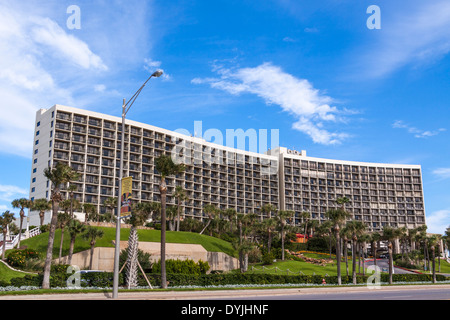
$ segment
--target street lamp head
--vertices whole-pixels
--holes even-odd
[[[159,76],[163,75],[163,71],[162,70],[158,70],[152,74],[152,77],[161,77]]]

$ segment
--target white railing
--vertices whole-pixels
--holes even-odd
[[[13,236],[8,236],[6,237],[6,241],[5,250],[13,249],[18,243],[19,239],[19,235],[15,235]],[[21,240],[24,240],[38,235],[41,234],[40,228],[38,227],[37,227],[33,229],[29,231],[28,230],[28,235],[27,237],[27,232],[22,233]],[[0,244],[1,242],[0,249],[0,256],[3,252],[3,234],[0,234]]]
[[[17,245],[19,239],[18,235],[12,236],[7,236],[4,240],[3,238],[3,234],[0,238],[0,244],[1,242],[0,251],[0,255],[1,253],[2,255],[4,246],[3,245],[3,241],[6,241],[5,250],[13,249],[15,245]]]

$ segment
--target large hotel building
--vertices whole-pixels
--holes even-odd
[[[336,199],[345,196],[351,200],[346,208],[352,215],[352,219],[363,221],[370,230],[380,230],[386,225],[397,227],[406,226],[410,228],[425,224],[425,214],[421,170],[419,165],[384,164],[333,160],[309,157],[304,150],[299,152],[280,147],[270,150],[264,154],[236,149],[208,142],[200,138],[185,135],[127,119],[125,130],[124,177],[132,176],[133,202],[159,201],[159,186],[160,178],[154,167],[154,160],[161,154],[171,154],[174,149],[187,160],[185,173],[166,179],[168,187],[168,205],[175,205],[175,198],[171,196],[178,185],[182,186],[187,192],[190,200],[183,204],[183,211],[186,218],[204,219],[203,207],[207,204],[213,204],[220,209],[233,208],[240,213],[257,213],[263,220],[262,205],[271,204],[281,210],[291,210],[296,213],[292,223],[296,225],[302,223],[301,212],[309,212],[312,218],[323,222],[328,209],[337,207]],[[74,183],[77,187],[75,198],[82,203],[91,203],[97,206],[98,212],[104,213],[107,209],[103,204],[108,197],[117,197],[122,125],[121,118],[75,108],[56,105],[47,110],[42,109],[37,112],[36,117],[30,192],[30,199],[50,198],[51,184],[43,175],[44,169],[58,162],[66,163],[80,173],[80,179]],[[68,191],[62,188],[63,197],[68,198]]]

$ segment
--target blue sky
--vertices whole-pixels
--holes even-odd
[[[0,211],[11,210],[12,199],[28,196],[35,111],[59,104],[92,110],[119,116],[123,98],[130,98],[152,71],[163,68],[165,77],[151,80],[129,113],[128,118],[172,130],[183,128],[193,131],[194,121],[202,120],[204,129],[279,129],[281,146],[307,151],[309,156],[347,160],[422,165],[428,231],[442,233],[450,224],[450,152],[449,148],[450,112],[449,72],[450,68],[450,4],[447,0],[413,1],[368,1],[326,0],[318,2],[289,0],[243,1],[224,0],[206,1],[50,1],[19,1],[1,0],[0,5],[0,90],[2,114],[0,121],[0,162],[3,169],[0,173]],[[381,29],[368,29],[366,23],[370,15],[365,11],[373,3],[381,9]],[[69,29],[67,7],[77,5],[80,9],[81,29]]]

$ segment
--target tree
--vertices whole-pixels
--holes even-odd
[[[273,205],[269,203],[263,206],[262,205],[261,212],[268,215],[268,218],[272,218],[272,213],[276,213],[277,212],[277,208]]]
[[[389,265],[389,284],[393,284],[392,274],[393,276],[393,244],[395,241],[400,235],[400,234],[399,230],[388,226],[383,227],[382,239],[388,242]]]
[[[2,256],[2,260],[5,260],[6,244],[6,237],[8,229],[8,225],[12,223],[15,219],[14,214],[9,211],[5,211],[0,217],[0,225],[2,229],[3,237],[3,245]]]
[[[83,207],[85,214],[85,222],[91,221],[98,220],[98,216],[96,208],[97,207],[93,204],[89,203],[85,203],[84,202]]]
[[[236,218],[237,215],[237,211],[233,208],[227,208],[223,213],[228,219],[230,223],[230,231],[232,234],[233,230],[233,222]]]
[[[39,211],[40,223],[41,228],[44,224],[45,212],[51,210],[52,208],[51,202],[44,198],[40,198],[42,199],[37,199],[32,202],[31,206],[31,210],[34,211]]]
[[[178,208],[176,206],[169,205],[166,209],[166,218],[169,223],[169,229],[170,231],[174,231],[176,227],[176,220]]]
[[[173,195],[177,200],[177,216],[176,231],[180,231],[180,222],[181,206],[182,202],[184,202],[189,201],[189,197],[187,195],[186,190],[184,190],[182,186],[176,186],[175,191]]]
[[[436,270],[435,259],[436,259],[435,255],[436,247],[438,247],[440,243],[441,239],[440,235],[433,235],[429,237],[428,238],[428,243],[430,247],[432,255],[432,272],[433,276],[432,281],[434,283],[436,283]]]
[[[167,186],[165,180],[165,178],[172,175],[176,175],[181,173],[185,170],[185,166],[182,164],[178,164],[174,163],[171,157],[166,155],[162,155],[155,160],[155,167],[161,178],[159,187],[161,196],[161,285],[163,289],[167,289],[166,270],[165,260],[166,234],[166,204]]]
[[[216,206],[211,204],[208,204],[203,207],[203,212],[208,216],[208,220],[205,226],[201,232],[199,233],[201,234],[206,230],[215,216],[219,214],[219,210]],[[211,236],[212,234],[212,229],[211,231]]]
[[[128,221],[131,225],[129,238],[128,241],[127,257],[128,259],[127,266],[126,279],[127,285],[129,289],[138,285],[137,277],[138,261],[138,254],[139,240],[138,236],[137,227],[141,226],[145,223],[148,218],[150,213],[148,209],[148,205],[141,203],[137,203],[131,212],[131,216]]]
[[[89,269],[92,270],[93,264],[93,257],[95,246],[97,239],[99,239],[103,237],[104,233],[104,231],[100,229],[93,227],[88,227],[86,231],[83,235],[84,240],[89,241],[91,247],[90,250],[90,260]]]
[[[278,213],[277,218],[281,228],[281,233],[282,253],[282,259],[284,262],[285,258],[285,251],[284,247],[285,237],[285,227],[289,219],[290,221],[294,214],[294,211],[288,211],[280,210]]]
[[[21,237],[23,225],[23,221],[25,216],[25,212],[24,210],[31,207],[32,202],[29,199],[23,198],[19,199],[16,199],[12,201],[12,207],[15,208],[20,209],[19,216],[20,216],[19,235],[17,247],[18,248],[20,247]]]
[[[265,231],[266,231],[268,236],[268,240],[267,245],[268,253],[270,253],[272,240],[272,236],[274,231],[275,231],[277,224],[276,220],[274,218],[270,218],[263,221],[263,227]]]
[[[117,215],[116,216],[115,211],[117,207],[117,198],[113,197],[109,197],[104,201],[103,206],[103,207],[107,208],[109,211],[107,215],[109,218],[109,222],[114,222]]]
[[[325,221],[317,228],[317,232],[321,235],[324,236],[328,236],[329,240],[329,245],[328,243],[329,249],[329,256],[331,260],[332,258],[332,247],[333,229],[333,225],[332,221],[328,220],[326,221]]]
[[[68,264],[71,265],[76,237],[86,231],[86,225],[75,219],[70,221],[67,227],[69,234],[71,238],[69,250]]]
[[[377,263],[377,252],[378,242],[379,242],[381,238],[381,234],[377,232],[373,232],[370,237],[371,246],[372,250],[372,254],[374,259],[374,264],[376,267]]]
[[[348,222],[346,226],[347,229],[351,235],[352,243],[352,274],[353,284],[357,285],[356,284],[356,257],[357,247],[358,237],[362,235],[364,232],[366,228],[363,222],[355,220],[351,220],[353,221]]]
[[[59,263],[61,263],[62,253],[63,244],[64,238],[64,233],[66,225],[72,220],[71,217],[72,216],[68,213],[60,213],[62,212],[58,213],[58,223],[57,227],[61,229],[60,247],[59,250]]]
[[[338,285],[342,285],[341,276],[341,261],[340,238],[340,230],[341,226],[346,220],[349,216],[349,215],[346,211],[341,208],[339,209],[332,209],[328,210],[325,214],[327,218],[331,220],[334,226],[334,229],[336,241],[336,251],[337,267],[337,271]]]
[[[60,186],[71,181],[78,179],[78,175],[72,168],[65,164],[58,162],[54,168],[48,168],[44,170],[44,175],[48,180],[52,182],[52,195],[51,193],[52,209],[53,211],[49,231],[49,237],[47,249],[42,287],[44,289],[50,289],[50,273],[53,251],[55,232],[57,224],[59,205],[62,199],[60,192]]]
[[[74,219],[74,210],[78,209],[80,208],[80,204],[79,201],[75,200],[74,197],[74,193],[78,188],[76,185],[72,184],[70,184],[67,190],[69,191],[70,207],[70,213],[71,219]],[[74,202],[76,201],[77,203]]]

